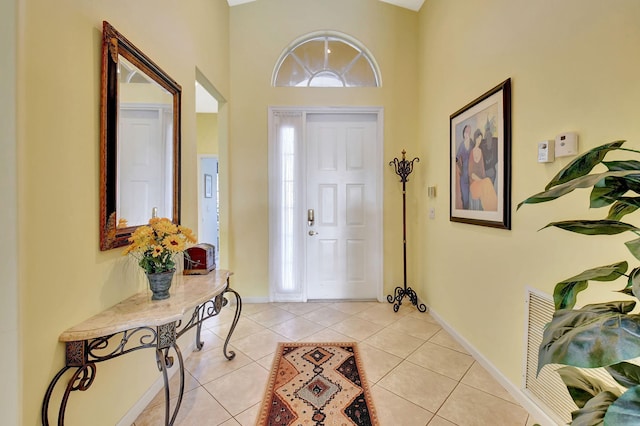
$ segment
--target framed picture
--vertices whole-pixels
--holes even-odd
[[[208,174],[204,174],[204,197],[207,198],[212,198],[212,175]]]
[[[511,229],[511,99],[510,78],[450,115],[450,221],[507,229]]]

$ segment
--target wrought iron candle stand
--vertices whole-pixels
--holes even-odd
[[[402,187],[403,226],[403,245],[404,279],[404,286],[395,288],[394,296],[388,294],[387,299],[389,303],[394,303],[393,309],[395,313],[398,311],[404,297],[408,297],[413,305],[421,312],[426,312],[427,308],[424,304],[418,302],[418,298],[416,293],[412,288],[407,286],[407,266],[406,243],[406,183],[408,180],[408,176],[412,173],[414,161],[419,162],[419,158],[417,157],[410,161],[405,159],[406,151],[402,150],[402,160],[396,158],[388,164],[394,167],[396,174],[401,177]]]

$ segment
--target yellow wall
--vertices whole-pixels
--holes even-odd
[[[0,410],[2,422],[8,425],[20,425],[19,407],[21,403],[19,340],[18,305],[18,239],[17,230],[18,220],[17,197],[17,143],[16,107],[17,93],[16,89],[17,73],[17,24],[16,20],[17,8],[16,0],[0,2],[0,68],[2,76],[0,80],[0,201],[0,241],[0,271],[2,271],[2,283],[0,287],[0,339],[5,349],[0,357],[0,375],[3,379],[3,385],[0,391]]]
[[[229,225],[230,265],[235,274],[234,283],[244,297],[268,297],[268,144],[267,119],[269,106],[384,106],[384,158],[386,162],[399,155],[404,146],[411,154],[416,144],[417,110],[417,31],[418,15],[414,12],[374,0],[262,0],[231,8],[231,81],[233,98],[230,104],[230,202],[232,214]],[[270,81],[276,61],[287,46],[301,36],[319,30],[339,31],[356,38],[371,51],[381,69],[383,86],[378,88],[323,89],[271,87]],[[384,275],[385,291],[390,291],[402,278],[400,183],[389,166],[384,169]]]
[[[198,154],[218,155],[218,144],[219,137],[218,134],[218,114],[212,113],[198,113],[196,118],[197,122],[197,150]]]
[[[581,191],[555,203],[526,206],[516,213],[515,206],[526,197],[542,190],[544,186],[571,158],[560,158],[551,164],[537,164],[537,143],[567,131],[579,132],[580,152],[617,139],[628,139],[633,147],[640,148],[640,123],[637,118],[640,89],[640,57],[636,54],[640,41],[640,3],[635,0],[614,0],[606,3],[598,0],[531,1],[525,0],[488,0],[481,2],[455,2],[444,0],[427,0],[420,12],[419,132],[420,152],[424,158],[423,186],[437,185],[439,192],[436,199],[421,198],[418,216],[421,246],[419,251],[421,293],[431,307],[515,384],[520,385],[523,352],[524,306],[525,286],[531,286],[551,294],[556,283],[588,268],[631,258],[621,243],[633,237],[587,237],[552,229],[536,232],[550,221],[591,217],[594,213],[604,217],[606,212],[587,212],[589,192]],[[507,78],[511,78],[513,107],[512,160],[512,231],[449,222],[449,115]],[[436,220],[427,219],[430,206],[436,209]]]
[[[385,162],[399,155],[402,148],[421,158],[409,187],[410,278],[424,300],[516,385],[520,383],[523,342],[525,285],[551,292],[555,282],[591,266],[610,263],[629,256],[619,244],[602,254],[595,245],[604,239],[566,235],[557,230],[536,231],[551,220],[587,216],[585,193],[548,205],[528,206],[516,213],[515,204],[540,189],[570,158],[546,165],[536,163],[537,142],[571,130],[579,132],[581,151],[615,139],[628,138],[637,147],[640,125],[635,116],[636,100],[640,98],[640,60],[635,53],[640,42],[640,4],[635,0],[575,0],[532,2],[524,0],[487,0],[480,3],[427,0],[420,14],[372,0],[264,0],[235,7],[229,12],[225,1],[116,0],[108,2],[21,0],[18,21],[17,137],[19,282],[22,374],[22,424],[38,425],[40,404],[47,384],[64,362],[63,345],[56,341],[60,332],[145,287],[142,281],[131,282],[138,269],[120,257],[120,251],[98,251],[98,166],[100,38],[102,20],[108,20],[183,86],[182,212],[184,224],[196,228],[197,119],[194,109],[194,82],[196,65],[229,102],[218,115],[223,133],[219,148],[221,160],[221,202],[230,207],[223,211],[221,235],[236,287],[244,297],[268,297],[267,107],[271,105],[382,106],[385,110]],[[449,222],[449,115],[509,76],[513,92],[513,230],[507,231]],[[274,64],[285,46],[303,34],[319,30],[341,31],[361,41],[373,53],[382,71],[383,87],[340,90],[273,88],[269,85]],[[68,410],[68,424],[85,424],[87,417],[100,424],[115,424],[158,376],[150,351],[143,352],[99,365],[97,379],[89,392],[73,394]],[[399,182],[384,164],[384,281],[387,294],[403,276],[398,227],[401,220]],[[425,187],[436,184],[439,196],[428,200]],[[428,208],[436,209],[436,219],[428,220]]]
[[[107,2],[22,0],[18,21],[19,62],[18,107],[19,138],[18,143],[19,275],[21,307],[20,322],[23,391],[22,425],[38,425],[40,406],[47,385],[64,363],[64,345],[57,342],[58,335],[66,329],[144,288],[138,267],[122,258],[121,250],[99,251],[98,233],[99,123],[101,41],[102,20],[107,20],[182,85],[182,219],[185,226],[197,227],[196,191],[196,154],[195,74],[197,66],[225,97],[229,96],[228,40],[229,28],[228,6],[225,1],[196,0],[181,2],[166,0],[116,0]],[[67,424],[115,424],[158,376],[153,351],[145,350],[98,366],[97,378],[89,392],[74,392],[67,410]]]

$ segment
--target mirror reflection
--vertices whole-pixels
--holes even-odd
[[[173,96],[126,59],[120,56],[118,64],[119,106],[118,131],[118,155],[116,216],[122,228],[125,220],[128,226],[134,226],[146,224],[151,216],[171,217],[172,209],[172,165],[173,155],[172,151],[173,117],[172,108]]]
[[[180,224],[180,115],[181,87],[134,45],[105,21],[103,26],[101,110],[100,189],[100,249],[107,250],[129,244],[128,239],[138,226],[146,224],[152,216],[169,217],[175,224]]]

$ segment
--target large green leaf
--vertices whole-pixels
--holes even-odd
[[[578,408],[582,408],[587,404],[590,399],[603,392],[607,391],[617,396],[621,393],[618,389],[611,386],[598,379],[587,375],[580,369],[573,367],[561,367],[557,371],[568,390],[571,396]]]
[[[566,282],[584,280],[607,281],[612,281],[625,274],[628,268],[628,261],[621,261],[613,264],[598,267],[586,270],[577,275],[562,281],[562,282]]]
[[[640,315],[627,315],[635,306],[635,301],[618,301],[614,302],[587,305],[579,309],[562,309],[555,312],[552,320],[545,328],[542,342],[539,349],[538,366],[538,371],[545,365],[549,363],[555,363],[587,368],[608,366],[640,356]]]
[[[628,231],[640,231],[640,229],[632,225],[623,222],[608,220],[570,220],[568,221],[552,222],[542,228],[555,227],[565,230],[585,235],[613,235]]]
[[[602,163],[607,167],[609,171],[621,171],[625,170],[634,171],[640,171],[640,161],[632,160],[623,161],[604,162]],[[640,176],[636,175],[632,175],[626,179],[624,184],[630,190],[640,194]]]
[[[630,287],[634,296],[635,296],[637,299],[640,294],[640,268],[636,267],[629,274],[627,287]]]
[[[625,182],[631,192],[632,191],[636,193],[636,194],[640,194],[640,175],[634,174],[631,175],[625,178]]]
[[[581,281],[567,281],[556,284],[553,295],[555,308],[556,310],[561,309],[570,309],[574,307],[576,302],[578,293],[588,288],[588,283],[585,279]]]
[[[619,290],[616,292],[623,294],[633,297],[634,297],[633,290],[632,292],[631,288],[625,288],[620,290]]]
[[[636,267],[630,271],[627,277],[628,277],[626,288],[630,288],[635,284],[633,283],[637,281],[640,282],[640,268]],[[629,294],[633,295],[633,291]]]
[[[634,160],[623,160],[621,161],[603,161],[602,164],[606,166],[609,171],[632,170],[640,170],[640,161]]]
[[[617,399],[615,395],[610,392],[605,391],[595,396],[582,408],[576,411],[572,412],[572,417],[573,421],[571,423],[572,426],[596,426],[603,425],[604,423],[605,414],[609,408]]]
[[[622,161],[601,162],[606,166],[609,171],[616,171],[631,170],[640,171],[640,161],[632,160],[624,160]],[[634,191],[640,194],[640,177],[635,177],[633,176],[626,180],[625,184],[629,189]]]
[[[625,243],[625,245],[627,248],[635,258],[640,260],[640,238],[639,238],[632,240]]]
[[[640,388],[637,386],[629,389],[612,403],[606,413],[604,419],[604,426],[635,426],[640,425]]]
[[[555,286],[553,298],[554,297],[555,310],[571,308],[575,306],[577,294],[588,287],[587,281],[591,280],[598,281],[613,281],[626,273],[629,264],[625,261],[617,263],[590,269],[585,271],[580,274],[562,281]]]
[[[545,188],[547,190],[553,187],[564,183],[588,174],[596,165],[600,163],[608,152],[620,148],[625,141],[624,140],[614,141],[614,142],[602,145],[592,149],[581,155],[575,159],[561,170],[558,173],[547,185]]]
[[[640,366],[627,362],[621,362],[621,363],[605,367],[606,369],[616,381],[621,385],[627,388],[632,388],[640,385]]]
[[[611,204],[628,192],[629,188],[624,178],[605,178],[595,184],[590,195],[590,208],[597,208],[604,207]]]
[[[609,210],[608,215],[605,219],[619,221],[622,217],[628,214],[635,212],[640,206],[640,197],[619,197]]]
[[[640,176],[640,171],[632,170],[628,171],[616,171],[593,174],[578,177],[566,182],[534,195],[526,199],[519,204],[518,205],[517,210],[524,204],[531,204],[551,201],[567,194],[578,188],[586,188],[594,186],[600,181],[608,177],[622,177],[634,175]]]

